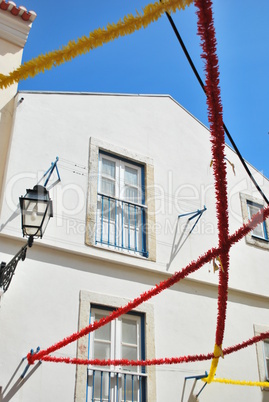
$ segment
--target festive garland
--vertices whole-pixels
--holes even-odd
[[[219,272],[218,311],[215,341],[214,354],[208,378],[208,383],[214,378],[220,356],[222,356],[222,345],[224,334],[228,294],[229,247],[228,243],[229,231],[227,185],[225,155],[224,151],[225,147],[225,138],[223,126],[222,109],[219,84],[219,80],[218,59],[216,51],[216,44],[215,31],[213,21],[212,0],[195,0],[195,4],[197,8],[198,24],[198,34],[201,36],[203,53],[201,57],[205,60],[205,68],[206,76],[205,87],[207,98],[208,117],[211,134],[211,141],[212,145],[211,149],[213,161],[213,168],[215,183],[216,207],[218,226],[219,247],[222,245],[222,250],[219,256],[222,268]]]
[[[65,357],[47,356],[42,357],[42,361],[54,362],[55,363],[60,363],[85,365],[89,365],[108,366],[112,365],[119,366],[151,366],[169,364],[167,365],[192,362],[209,360],[213,357],[213,353],[210,353],[206,355],[189,355],[180,357],[164,358],[157,359],[136,361],[132,360],[124,359],[107,360],[93,359],[82,359]]]
[[[125,314],[164,290],[169,288],[173,285],[186,277],[191,273],[194,272],[200,268],[206,263],[217,257],[223,250],[223,246],[215,248],[209,250],[195,261],[191,263],[180,271],[174,274],[166,280],[161,282],[148,291],[143,293],[137,298],[130,302],[126,305],[114,311],[107,316],[95,322],[44,350],[41,350],[35,354],[28,353],[27,358],[29,364],[33,364],[36,360],[43,360],[51,353],[69,344],[88,334],[110,322],[123,314]],[[261,210],[256,214],[244,225],[228,238],[228,245],[230,247],[236,243],[244,237],[254,228],[265,219],[269,216],[269,207]],[[214,357],[212,353],[210,356]]]
[[[268,387],[269,389],[269,382],[261,382],[247,381],[237,380],[225,379],[215,378],[211,381],[215,383],[220,383],[236,385],[247,386],[251,386]]]
[[[167,365],[209,360],[215,356],[211,353],[206,354],[181,356],[183,357],[164,358],[147,360],[141,360],[137,361],[125,359],[106,360],[94,359],[83,359],[63,357],[48,356],[44,356],[42,360],[49,362],[82,365],[89,365],[108,366],[112,365],[117,366],[119,365],[124,366],[153,366],[167,364]],[[269,337],[269,330],[239,344],[229,347],[223,350],[223,355],[227,355],[238,351],[256,343]],[[228,384],[243,385],[252,386],[269,387],[269,382],[264,382],[242,381],[227,379],[214,379],[209,382],[216,382]],[[208,383],[208,377],[201,380]]]
[[[215,356],[213,353],[209,353],[206,355],[202,354],[198,355],[190,355],[179,357],[144,360],[137,361],[124,359],[111,360],[89,359],[83,359],[63,357],[48,356],[44,356],[43,361],[58,363],[74,364],[79,365],[90,365],[107,366],[111,365],[132,366],[151,366],[162,365],[167,364],[167,365],[184,363],[208,360]],[[256,343],[269,337],[269,331],[261,333],[261,334],[241,343],[223,350],[223,354],[227,355],[240,350]],[[269,382],[265,382],[243,381],[227,379],[219,379],[215,378],[209,382],[221,383],[245,386],[250,386],[269,387]],[[208,377],[201,380],[208,383]]]
[[[218,60],[216,52],[216,43],[211,0],[195,0],[198,18],[198,32],[201,37],[203,52],[202,56],[205,60],[207,105],[211,136],[213,164],[215,187],[219,246],[208,251],[203,255],[167,280],[160,283],[131,302],[91,325],[48,348],[33,355],[29,353],[27,357],[29,364],[33,364],[36,360],[40,360],[78,364],[115,365],[146,365],[169,364],[206,360],[213,358],[209,374],[205,381],[209,383],[213,381],[234,384],[268,386],[268,383],[229,380],[225,379],[214,379],[220,356],[231,353],[245,347],[253,342],[258,342],[257,336],[246,342],[227,349],[222,350],[222,344],[224,335],[228,293],[229,250],[232,245],[243,237],[254,227],[269,215],[269,208],[256,214],[250,222],[242,227],[233,235],[229,237],[228,206],[227,187],[225,157],[224,152],[225,144],[219,83]],[[179,281],[198,269],[207,262],[215,258],[219,259],[221,268],[219,272],[218,311],[214,352],[206,355],[185,356],[177,358],[154,359],[146,361],[112,360],[107,361],[60,358],[48,355],[126,313]],[[94,31],[87,37],[80,38],[77,42],[72,41],[60,50],[46,54],[32,60],[6,76],[0,74],[0,88],[6,87],[19,80],[34,76],[39,73],[70,60],[75,57],[121,36],[132,33],[156,20],[165,12],[173,12],[190,4],[193,0],[168,0],[163,3],[151,4],[144,9],[144,15],[133,16],[129,15],[116,24],[108,25],[106,29],[99,29]],[[268,337],[269,333],[265,333],[261,335]]]
[[[171,13],[179,9],[183,10],[193,2],[193,0],[165,0],[162,2],[156,2],[146,6],[141,14],[137,13],[135,17],[130,14],[121,19],[116,23],[108,24],[106,28],[99,28],[91,32],[88,37],[84,36],[75,41],[69,41],[67,45],[58,50],[41,55],[25,63],[11,73],[7,75],[0,74],[0,88],[5,88],[21,80],[25,80],[30,77],[33,77],[40,73],[71,60],[78,56],[86,53],[109,42],[122,36],[128,35],[142,28],[146,28],[151,23],[158,20],[165,12]]]
[[[230,347],[227,348],[223,350],[223,356],[226,355],[236,352],[242,349],[252,345],[262,340],[268,339],[269,335],[269,331],[265,332],[255,336],[248,340],[234,346]],[[220,379],[212,378],[214,379],[209,379],[209,375],[208,377],[202,379],[202,381],[209,383],[210,382],[220,382],[230,384],[244,385],[259,386],[268,387],[269,383],[260,382],[244,381],[239,381],[227,379]]]

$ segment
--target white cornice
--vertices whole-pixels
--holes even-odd
[[[10,42],[18,46],[23,48],[27,40],[30,29],[31,29],[32,23],[31,21],[24,21],[20,18],[0,9],[0,38]]]

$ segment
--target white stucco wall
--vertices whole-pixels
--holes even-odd
[[[22,58],[23,50],[25,44],[34,19],[37,15],[33,12],[31,12],[31,20],[25,21],[20,17],[21,13],[17,16],[14,15],[9,11],[16,3],[10,3],[9,10],[4,10],[0,9],[0,73],[5,75],[9,74],[20,66]],[[14,108],[14,96],[16,95],[18,84],[14,83],[6,88],[0,88],[0,145],[1,152],[0,165],[0,187],[2,187],[10,141],[10,136],[12,131],[12,127]],[[0,206],[2,201],[1,196],[0,195]]]
[[[0,140],[0,147],[1,151],[0,166],[0,185],[2,188],[4,173],[5,175],[5,169],[9,147],[10,137],[12,130],[12,125],[14,109],[14,97],[17,91],[17,83],[7,88],[0,89],[0,133],[1,131]],[[1,74],[8,74],[20,65],[22,56],[23,49],[17,45],[11,43],[4,40],[0,38],[0,70]],[[2,200],[0,196],[0,206]]]
[[[49,225],[42,243],[105,259],[170,273],[181,268],[211,247],[217,245],[214,187],[213,171],[210,167],[211,156],[208,130],[169,97],[117,96],[69,94],[39,94],[23,93],[17,98],[24,97],[24,102],[18,104],[6,181],[6,193],[1,218],[2,223],[6,222],[14,212],[19,196],[24,194],[26,188],[32,188],[58,155],[61,182],[51,190],[50,196],[53,200],[54,216]],[[90,136],[152,159],[154,164],[157,253],[156,263],[135,259],[111,252],[104,252],[97,248],[85,246],[84,229],[85,224],[89,146]],[[264,266],[267,261],[267,253],[248,246],[242,241],[237,247],[241,250],[238,254],[233,248],[231,253],[236,262],[235,267],[231,272],[231,287],[266,295],[267,289],[264,279]],[[227,147],[226,152],[228,159],[235,164],[236,176],[227,162],[228,192],[230,207],[230,229],[231,233],[243,223],[239,192],[257,196],[257,192],[251,183],[233,151]],[[173,259],[172,244],[176,245],[186,221],[184,218],[178,220],[179,214],[202,209],[206,205],[207,209],[194,232]],[[242,268],[237,262],[243,254],[251,256],[257,252],[260,263],[255,267],[256,281],[251,280],[252,265],[251,258],[246,259],[249,263]],[[21,237],[20,215],[13,220],[4,227],[2,233]],[[217,276],[211,273],[208,265],[193,277],[208,282],[217,283]],[[269,187],[268,181],[250,166],[250,170],[255,174],[264,191],[268,193]],[[244,282],[236,280],[242,271],[250,275],[244,275]]]
[[[134,269],[127,270],[117,265],[105,265],[100,262],[92,262],[87,258],[81,258],[58,251],[48,253],[48,249],[35,245],[28,253],[27,259],[19,265],[11,286],[1,301],[1,342],[0,346],[1,360],[1,384],[4,388],[22,359],[31,348],[45,348],[77,330],[79,310],[79,290],[91,290],[103,295],[110,295],[131,299],[148,289],[164,278],[157,274],[153,276],[146,272],[139,273]],[[154,306],[155,318],[155,343],[156,358],[179,356],[198,353],[208,353],[214,345],[214,335],[216,318],[217,288],[185,281],[150,301]],[[74,401],[75,367],[68,365],[43,362],[13,397],[13,401],[45,401],[49,400]],[[268,301],[231,292],[228,306],[227,327],[225,337],[225,345],[233,345],[253,336],[253,323],[268,324]],[[157,401],[162,401],[169,396],[170,401],[177,401],[181,393],[185,376],[202,374],[210,369],[210,361],[206,362],[166,366],[160,366],[156,368]],[[258,379],[255,346],[227,357],[219,362],[218,377],[238,379]],[[225,401],[229,393],[234,400],[265,401],[259,388],[247,388],[212,384],[204,390],[200,400],[214,401],[217,394],[220,401]],[[0,243],[9,253],[5,254],[1,251],[1,256],[7,260],[14,254],[21,244],[17,242],[11,247],[7,239]],[[76,345],[74,344],[53,354],[60,357],[76,357]],[[17,376],[23,372],[25,361],[19,369]],[[7,390],[13,390],[14,380]]]
[[[43,239],[36,242],[28,252],[27,259],[19,264],[10,288],[1,300],[0,321],[5,330],[0,332],[0,354],[3,358],[0,386],[5,387],[23,355],[36,346],[47,347],[77,330],[79,310],[79,295],[81,290],[131,299],[168,277],[217,243],[213,173],[210,167],[211,156],[208,130],[168,96],[138,96],[79,94],[37,94],[24,92],[19,94],[16,101],[23,97],[24,101],[18,104],[7,168],[1,220],[1,260],[8,262],[21,246],[20,213],[14,215],[19,196],[24,195],[26,188],[32,188],[58,155],[61,182],[49,191],[53,201],[54,217],[50,221]],[[156,262],[85,245],[86,202],[88,187],[88,161],[90,136],[153,160],[155,178]],[[218,274],[213,272],[212,264],[207,264],[189,278],[151,300],[154,307],[155,329],[154,338],[156,357],[176,356],[207,352],[213,351],[217,310],[217,290]],[[249,246],[242,240],[231,252],[230,287],[224,347],[235,344],[252,337],[254,324],[268,325],[268,251]],[[75,372],[74,367],[44,362],[13,398],[14,401],[74,400]],[[156,393],[158,402],[180,400],[184,378],[189,375],[199,375],[210,369],[210,362],[156,367]],[[235,165],[236,177],[227,163],[230,210],[230,229],[232,233],[243,223],[239,192],[257,196],[234,152],[227,147],[226,156]],[[220,360],[217,376],[238,379],[259,380],[255,346]],[[213,384],[205,388],[199,400],[224,401],[228,399],[266,402],[269,394],[257,388],[236,387]],[[173,257],[173,248],[178,242],[184,221],[180,218],[176,238],[175,230],[179,214],[201,209],[205,204],[207,208],[193,234]],[[57,356],[76,356],[76,345],[70,345],[66,350],[55,352]],[[265,192],[269,193],[268,181],[249,166]]]

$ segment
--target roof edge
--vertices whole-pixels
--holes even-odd
[[[36,17],[36,13],[33,11],[28,11],[24,6],[17,7],[15,3],[11,1],[7,2],[4,0],[0,0],[0,39],[11,43],[22,48],[25,46],[32,24]]]
[[[34,11],[30,10],[28,11],[25,7],[21,6],[17,7],[15,3],[12,1],[8,1],[7,4],[5,0],[0,0],[0,9],[8,12],[14,16],[15,16],[22,19],[24,21],[28,21],[33,22],[35,19],[37,15]]]
[[[115,96],[138,97],[148,97],[169,98],[202,126],[207,130],[210,135],[210,129],[190,112],[177,101],[169,94],[142,94],[120,93],[110,93],[88,92],[84,92],[52,91],[47,91],[19,90],[17,94],[23,93],[42,94],[76,95],[81,95],[85,96],[89,95],[98,96]],[[264,175],[262,171],[260,171],[254,166],[244,158],[245,162],[254,170],[258,173],[265,179],[269,182],[269,179]],[[236,152],[229,144],[225,143],[225,146],[231,150],[237,156]]]

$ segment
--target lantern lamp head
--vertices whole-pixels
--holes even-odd
[[[22,226],[23,236],[34,238],[42,238],[49,220],[53,216],[52,203],[51,199],[49,198],[49,194],[48,190],[44,187],[40,185],[36,185],[33,189],[28,189],[25,196],[20,197],[20,203],[22,222]]]

